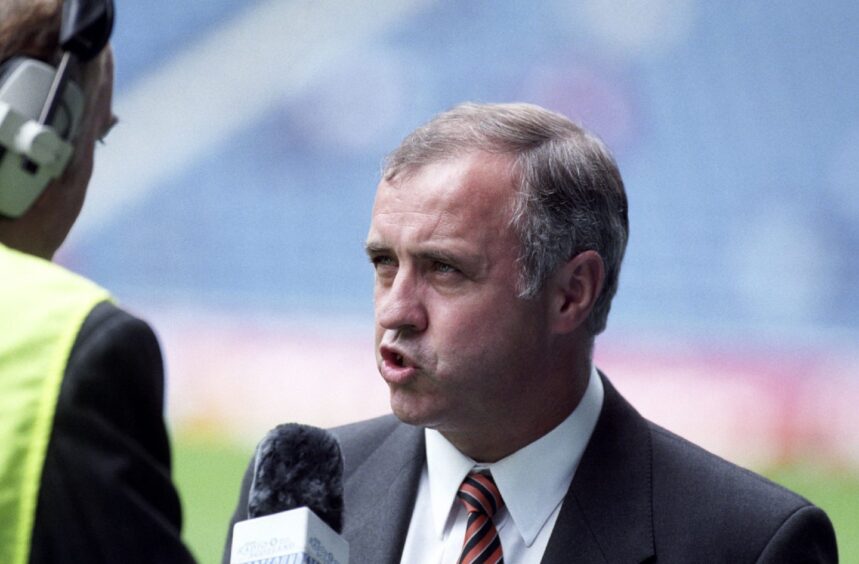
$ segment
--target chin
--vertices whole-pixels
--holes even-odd
[[[390,404],[393,414],[402,422],[410,425],[424,427],[431,427],[437,418],[433,412],[425,405],[421,405],[420,401],[401,389],[397,390],[391,389]]]
[[[395,405],[393,401],[391,403],[391,408],[393,413],[401,422],[412,425],[419,426],[424,426],[424,418],[414,411],[399,405]]]

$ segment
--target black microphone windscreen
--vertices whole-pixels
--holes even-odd
[[[343,492],[342,482],[343,460],[338,442],[329,432],[315,427],[291,423],[280,425],[268,432],[259,444],[255,454],[253,479],[249,493],[248,514],[250,519],[301,507],[307,507],[339,534],[342,528]]]

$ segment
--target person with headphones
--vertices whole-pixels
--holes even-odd
[[[11,564],[30,562],[194,562],[181,540],[181,505],[172,480],[169,444],[163,416],[164,376],[159,345],[150,326],[114,305],[108,291],[50,261],[79,214],[92,171],[95,142],[105,136],[116,120],[112,113],[113,59],[108,43],[113,21],[112,0],[0,0],[0,285],[0,562]]]

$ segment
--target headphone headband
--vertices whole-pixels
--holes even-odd
[[[65,0],[63,7],[63,16],[60,33],[60,46],[62,50],[71,53],[81,62],[86,62],[97,56],[107,44],[110,38],[114,22],[114,6],[112,0]]]

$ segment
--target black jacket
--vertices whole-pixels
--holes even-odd
[[[193,558],[181,541],[181,504],[170,477],[171,460],[168,439],[163,418],[164,382],[162,359],[156,338],[147,324],[106,301],[95,307],[82,325],[70,354],[60,392],[42,476],[32,542],[30,563],[193,563]]]

